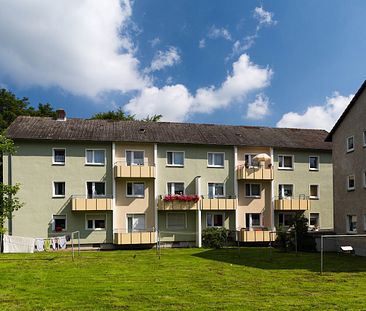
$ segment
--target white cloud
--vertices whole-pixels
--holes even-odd
[[[149,41],[151,46],[151,47],[155,47],[157,45],[161,43],[161,41],[159,37],[157,37],[153,38],[153,39]]]
[[[178,49],[175,47],[171,47],[166,51],[158,51],[155,55],[153,59],[150,67],[148,71],[157,71],[162,69],[166,67],[170,67],[180,62],[181,59],[179,53]]]
[[[103,1],[96,0],[82,1],[67,0],[59,1],[36,0],[32,1],[21,0],[17,1],[5,0],[1,4],[0,17],[0,78],[6,76],[19,85],[24,86],[59,87],[74,94],[95,97],[103,91],[114,90],[125,92],[142,89],[148,85],[149,81],[141,75],[138,68],[139,63],[134,54],[134,47],[127,30],[132,12],[131,6],[128,0],[122,1],[117,0]]]
[[[219,87],[215,88],[214,86],[198,89],[195,95],[191,95],[185,86],[179,84],[170,86],[166,86],[160,89],[155,87],[146,88],[140,95],[133,99],[125,106],[125,110],[129,113],[134,114],[139,118],[149,115],[158,114],[162,114],[164,120],[173,121],[182,121],[187,119],[191,113],[210,113],[218,109],[226,107],[236,101],[242,101],[248,93],[264,88],[269,84],[272,74],[271,68],[262,68],[250,62],[249,56],[243,53],[237,61],[233,63],[233,69],[231,74],[228,74],[225,80]]]
[[[277,23],[277,21],[273,19],[274,15],[273,13],[268,11],[264,10],[262,6],[260,7],[256,7],[254,10],[253,17],[257,19],[259,23],[258,27],[257,28],[258,30],[261,26],[265,26],[276,25]]]
[[[354,95],[352,94],[348,96],[343,96],[338,93],[339,92],[335,92],[331,97],[327,97],[325,102],[323,105],[319,105],[309,106],[303,114],[300,114],[295,112],[291,112],[284,114],[279,122],[277,122],[277,127],[286,127],[305,128],[309,128],[324,129],[329,131],[334,125],[344,110],[350,102]]]
[[[201,39],[199,42],[199,48],[205,48],[206,47],[206,43],[205,39]]]
[[[246,114],[246,118],[251,119],[257,120],[261,120],[262,119],[270,114],[269,104],[269,98],[263,94],[258,94],[255,99],[254,102],[248,104],[247,112]]]
[[[214,26],[211,26],[208,33],[208,37],[212,39],[222,38],[229,41],[232,40],[230,32],[225,28],[218,28]]]

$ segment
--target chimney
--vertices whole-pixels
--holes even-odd
[[[56,120],[59,121],[66,121],[66,114],[64,109],[57,109],[56,112]]]

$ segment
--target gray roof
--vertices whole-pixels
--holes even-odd
[[[241,126],[185,123],[155,122],[129,121],[91,120],[71,118],[64,121],[58,121],[51,118],[41,117],[33,117],[19,116],[10,126],[7,131],[7,137],[13,139],[67,141],[128,142],[170,143],[179,144],[193,144],[237,146],[268,146],[280,148],[331,150],[331,143],[324,141],[329,132],[322,130]]]

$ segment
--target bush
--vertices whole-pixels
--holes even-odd
[[[228,234],[228,230],[224,228],[208,228],[203,230],[202,235],[202,241],[203,247],[210,248],[217,248],[215,249],[222,248],[226,243]]]

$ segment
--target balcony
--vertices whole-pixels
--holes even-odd
[[[237,200],[234,198],[202,198],[201,201],[201,209],[204,210],[236,210],[237,206]]]
[[[276,239],[276,233],[272,231],[257,229],[251,230],[241,229],[239,232],[239,241],[242,242],[274,242]]]
[[[114,238],[113,243],[119,245],[124,245],[145,244],[155,244],[156,242],[156,232],[154,231],[141,231],[137,232],[128,232],[130,233],[122,232],[114,232]]]
[[[274,178],[274,173],[273,166],[271,165],[262,165],[257,167],[241,165],[237,167],[237,179],[240,180],[273,180]]]
[[[115,177],[122,178],[155,178],[155,166],[153,165],[148,165],[148,163],[144,163],[143,165],[127,165],[127,163],[122,161],[115,163],[114,170]]]
[[[87,198],[84,196],[73,195],[71,198],[72,207],[72,211],[111,211],[112,209],[112,197]]]
[[[170,211],[177,210],[198,210],[199,206],[199,197],[198,197],[194,195],[185,195],[187,196],[181,195],[183,196],[175,195],[171,196],[167,195],[168,196],[160,196],[159,200],[158,201],[158,209],[161,210],[166,210]],[[192,199],[193,200],[188,200],[183,198],[185,197],[191,197]]]
[[[274,200],[274,209],[277,211],[305,211],[310,209],[311,207],[311,200],[308,198],[304,196],[300,196],[297,198],[290,197],[282,198],[278,198]]]

